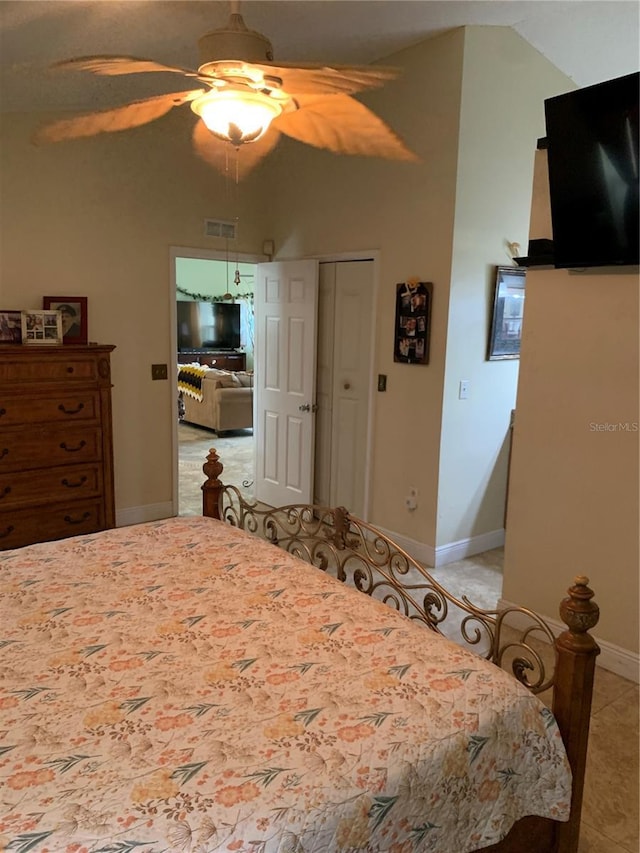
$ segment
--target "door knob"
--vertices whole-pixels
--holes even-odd
[[[312,409],[310,404],[304,404],[299,406],[299,411],[304,412],[308,412]]]

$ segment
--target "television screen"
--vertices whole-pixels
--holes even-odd
[[[179,351],[190,350],[231,350],[240,347],[240,305],[236,303],[224,302],[210,303],[212,302],[177,301],[177,335]]]
[[[635,265],[639,263],[639,226],[638,113],[640,74],[636,73],[547,99],[545,103],[554,264],[557,269],[617,265]]]

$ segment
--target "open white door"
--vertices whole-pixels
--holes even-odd
[[[316,322],[318,295],[318,263],[315,259],[258,264],[254,298],[255,328],[254,430],[256,459],[255,499],[271,506],[312,502],[313,488],[315,421],[316,341]]]

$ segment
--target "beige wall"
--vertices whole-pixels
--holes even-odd
[[[370,249],[380,250],[380,278],[375,371],[388,375],[387,393],[375,393],[375,434],[371,520],[430,548],[501,530],[503,522],[510,412],[515,403],[517,362],[487,363],[485,357],[495,264],[510,262],[505,243],[517,240],[526,247],[532,183],[531,149],[544,130],[543,98],[572,87],[571,82],[509,28],[468,28],[456,30],[387,58],[384,63],[402,68],[401,78],[366,99],[421,158],[420,164],[398,164],[336,156],[285,142],[271,169],[273,228],[278,258]],[[412,276],[434,283],[430,362],[428,366],[393,363],[395,285]],[[471,379],[473,393],[467,402],[457,399],[458,380]],[[420,494],[415,512],[405,509],[404,498],[412,485]]]
[[[225,250],[225,240],[204,237],[204,218],[241,216],[238,251],[259,252],[264,237],[259,174],[247,181],[246,190],[232,211],[220,200],[229,197],[223,179],[192,155],[190,148],[191,120],[181,113],[136,130],[37,149],[28,142],[35,121],[31,115],[2,116],[0,154],[0,301],[4,308],[40,307],[42,295],[87,295],[89,340],[117,345],[112,357],[116,507],[120,516],[133,508],[144,508],[144,515],[162,514],[173,497],[171,439],[175,407],[168,382],[151,381],[151,363],[175,363],[170,343],[170,302],[175,302],[175,292],[170,289],[170,245]]]
[[[599,639],[628,652],[638,653],[639,559],[639,484],[638,475],[639,369],[639,301],[640,283],[637,272],[597,270],[574,273],[565,270],[529,270],[526,303],[510,483],[503,594],[505,600],[525,604],[557,619],[558,585],[566,586],[577,573],[589,576],[601,610],[601,620],[595,632]],[[543,168],[536,168],[536,181],[547,181]],[[535,197],[544,201],[546,194],[542,185]],[[536,210],[535,222],[544,222],[544,213]],[[538,152],[538,164],[544,164],[544,152]]]
[[[512,265],[507,243],[517,241],[526,254],[533,173],[532,148],[545,131],[543,102],[546,97],[575,87],[571,82],[510,28],[474,27],[465,29],[464,62],[456,192],[456,202],[442,418],[438,504],[437,542],[439,546],[503,529],[511,409],[515,404],[519,360],[487,362],[486,353],[496,265]],[[469,399],[459,400],[459,383],[463,378],[470,382]]]
[[[445,357],[449,276],[455,195],[458,124],[464,36],[462,29],[392,56],[387,63],[404,69],[400,79],[367,97],[367,103],[392,126],[421,158],[420,164],[384,162],[373,158],[340,157],[285,142],[271,172],[273,229],[278,259],[371,249],[379,250],[380,268],[374,372],[388,375],[387,392],[374,394],[375,420],[371,520],[420,543],[435,543],[442,387]],[[397,365],[393,360],[396,284],[412,276],[434,283],[430,365]],[[418,487],[418,508],[412,513],[405,509],[404,498],[410,486]]]

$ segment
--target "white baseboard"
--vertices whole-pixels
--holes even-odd
[[[446,564],[472,556],[504,545],[505,539],[505,532],[503,528],[492,531],[435,548],[435,567],[438,568]]]
[[[130,507],[116,511],[116,527],[130,526],[134,524],[157,520],[174,516],[173,505],[171,501],[161,503],[151,504],[135,507]]]
[[[635,683],[640,683],[640,656],[636,653],[599,638],[594,634],[594,638],[602,651],[596,659],[597,665]],[[512,613],[506,621],[517,629],[528,624],[525,614]],[[564,623],[540,614],[556,636],[566,629]],[[518,607],[518,605],[501,598],[498,603],[498,609]],[[541,635],[535,634],[537,639],[544,639]]]
[[[401,534],[395,533],[384,528],[376,526],[377,529],[398,545],[417,561],[426,566],[433,567],[435,558],[435,549],[431,546],[416,541]]]
[[[505,535],[504,529],[500,529],[438,547],[434,547],[411,539],[406,536],[381,528],[377,528],[395,542],[415,559],[427,567],[438,568],[444,565],[504,545]]]

